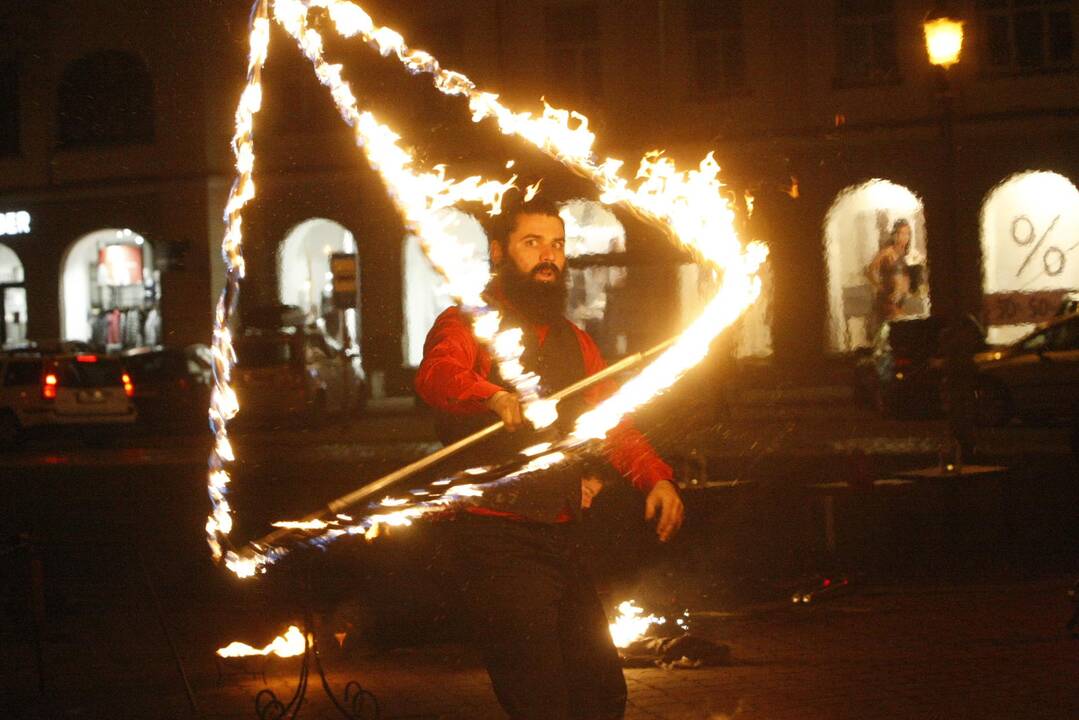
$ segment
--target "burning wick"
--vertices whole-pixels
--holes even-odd
[[[277,637],[270,643],[260,650],[239,641],[235,641],[224,647],[217,650],[216,654],[221,657],[228,658],[275,655],[282,658],[295,657],[304,653],[306,646],[304,635],[297,626],[291,625],[284,634]]]

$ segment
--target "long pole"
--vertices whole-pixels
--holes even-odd
[[[334,516],[397,484],[501,431],[505,426],[503,422],[499,421],[479,431],[334,500],[319,510],[304,517],[301,522],[310,522]],[[558,402],[576,394],[610,377],[640,364],[670,347],[676,339],[672,338],[647,350],[630,355],[600,371],[568,386],[548,397],[550,401]],[[267,547],[282,543],[291,535],[298,534],[295,528],[279,528],[248,545],[248,550],[258,547]]]

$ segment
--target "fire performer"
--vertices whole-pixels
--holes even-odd
[[[581,507],[587,507],[602,484],[593,473],[558,466],[531,478],[487,493],[449,524],[454,568],[465,607],[500,704],[513,719],[623,718],[627,691],[619,658],[610,636],[606,616],[573,542]],[[515,193],[488,229],[490,259],[495,273],[486,295],[512,326],[523,328],[524,367],[541,375],[546,395],[603,369],[604,362],[594,341],[565,317],[565,229],[555,204],[541,197],[526,201]],[[415,383],[419,396],[435,410],[440,438],[446,445],[500,419],[510,431],[484,449],[493,459],[523,445],[522,410],[514,391],[503,384],[487,350],[476,341],[465,313],[453,306],[439,316],[429,334]],[[659,539],[666,542],[681,526],[684,506],[671,479],[672,471],[638,432],[625,422],[609,435],[604,453],[611,466],[645,494],[645,520],[655,520]],[[560,418],[572,420],[583,407],[560,407]],[[603,388],[582,399],[586,405],[600,401]]]

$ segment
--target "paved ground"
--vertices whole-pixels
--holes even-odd
[[[845,492],[790,491],[821,479],[887,477],[892,467],[932,462],[944,428],[938,420],[907,423],[879,420],[859,408],[779,406],[736,408],[733,416],[717,424],[702,423],[709,460],[664,446],[684,477],[710,480],[685,496],[692,515],[676,542],[657,553],[635,507],[615,518],[623,530],[606,536],[637,566],[650,568],[639,585],[653,597],[675,597],[695,612],[694,632],[735,648],[731,666],[693,671],[629,670],[630,718],[1033,718],[1079,718],[1079,644],[1062,633],[1070,607],[1064,591],[1079,569],[1075,548],[1075,463],[1061,432],[1007,428],[984,437],[987,448],[1010,457],[1014,472],[1003,482],[960,488],[877,492],[857,483]],[[257,583],[239,584],[211,565],[201,534],[205,516],[205,437],[137,434],[105,447],[35,440],[19,451],[0,454],[0,514],[4,536],[28,529],[44,544],[45,689],[39,694],[26,589],[32,587],[24,556],[1,556],[0,715],[19,718],[193,718],[145,577],[152,577],[172,636],[206,718],[251,718],[261,681],[231,678],[218,685],[213,650],[233,639],[262,644],[294,619],[295,600],[273,575]],[[417,643],[432,621],[411,614],[424,598],[424,587],[401,562],[425,550],[416,532],[389,546],[332,550],[318,578],[343,577],[342,587],[393,620],[393,632],[413,649],[325,652],[334,688],[358,678],[381,698],[386,717],[501,718],[483,672],[468,652],[439,635]],[[238,436],[237,500],[242,536],[253,536],[266,520],[302,511],[430,451],[430,426],[405,412],[311,430],[255,431]],[[757,579],[789,576],[837,563],[859,568],[855,591],[814,608],[792,608],[779,587]],[[269,684],[285,698],[294,682],[296,660],[270,667]],[[330,717],[316,685],[301,717]],[[931,583],[897,584],[900,577],[932,578]],[[359,579],[357,567],[372,567],[372,574]],[[330,632],[342,619],[327,615]]]
[[[733,647],[733,661],[727,666],[693,670],[627,669],[630,698],[627,718],[681,720],[843,718],[873,719],[924,718],[1040,718],[1062,720],[1079,717],[1079,640],[1068,637],[1062,628],[1070,609],[1066,577],[1042,578],[981,584],[915,585],[858,588],[814,606],[757,605],[736,613],[699,612],[693,619],[695,633]],[[145,608],[129,617],[128,634],[109,641],[80,630],[79,641],[102,643],[65,657],[62,638],[53,640],[47,649],[51,672],[46,700],[35,698],[28,665],[10,666],[6,686],[20,695],[7,705],[6,717],[51,718],[192,718],[160,630]],[[356,679],[378,696],[385,718],[433,718],[479,720],[501,718],[484,673],[469,652],[455,643],[343,655],[332,648],[325,654],[332,686],[340,690],[349,679]],[[168,615],[204,718],[255,718],[253,698],[265,685],[260,680],[229,678],[218,684],[208,642],[222,630],[212,618],[189,613]],[[294,686],[298,659],[269,665],[268,685],[285,698]],[[333,717],[313,677],[304,717]],[[13,661],[11,645],[3,654]],[[68,664],[78,654],[83,662]]]

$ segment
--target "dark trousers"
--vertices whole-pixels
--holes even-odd
[[[500,703],[513,720],[603,720],[623,718],[626,699],[626,687],[618,654],[611,641],[604,610],[577,553],[574,524],[527,523],[465,514],[448,524],[450,552],[462,603]]]

